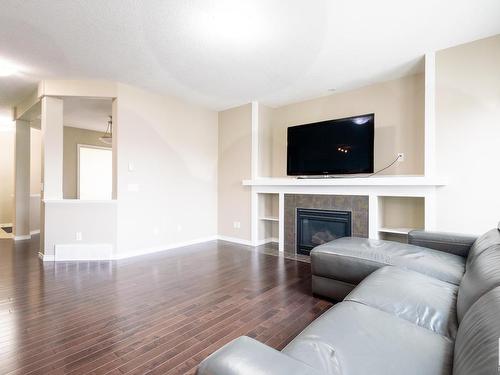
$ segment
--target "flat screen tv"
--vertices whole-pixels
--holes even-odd
[[[348,174],[373,173],[374,169],[374,113],[357,116],[289,127],[287,137],[287,175],[296,176],[329,175]]]

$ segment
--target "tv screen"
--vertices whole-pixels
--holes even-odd
[[[287,174],[293,176],[300,176],[342,174],[373,173],[374,137],[374,113],[352,117],[332,120],[296,126],[289,127],[287,138]]]

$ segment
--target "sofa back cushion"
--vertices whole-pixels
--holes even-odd
[[[455,375],[488,374],[496,374],[498,365],[498,346],[500,334],[500,287],[497,287],[480,297],[466,313],[459,327],[455,343],[453,373]]]
[[[500,246],[500,222],[499,226],[485,233],[478,238],[473,244],[468,254],[466,266],[469,266],[475,259],[480,254],[487,249],[493,246]]]
[[[457,315],[459,324],[470,307],[484,294],[494,288],[500,285],[500,245],[494,245],[483,251],[475,257],[474,261],[467,265],[466,270],[459,287],[457,302]]]

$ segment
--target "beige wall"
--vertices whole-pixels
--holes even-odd
[[[242,180],[251,178],[252,119],[252,105],[249,104],[220,112],[218,116],[218,235],[247,240],[251,240],[251,199],[250,188],[242,186]],[[234,222],[240,222],[240,228],[234,228]]]
[[[70,244],[108,244],[114,246],[116,239],[116,202],[111,200],[107,202],[71,201],[58,200],[44,202],[43,210],[45,214],[45,240],[44,255],[50,256],[54,255],[55,245]],[[76,241],[76,232],[82,232],[82,237],[81,241]]]
[[[424,170],[424,74],[417,74],[399,79],[380,83],[354,90],[335,94],[278,108],[273,111],[273,153],[272,157],[273,171],[273,177],[286,176],[286,128],[290,126],[369,113],[375,113],[375,143],[374,160],[375,170],[380,169],[392,162],[396,157],[398,152],[405,152],[405,161],[394,165],[382,174],[423,174]]]
[[[214,237],[217,233],[217,112],[204,109],[172,97],[158,95],[127,85],[119,84],[116,111],[117,162],[118,224],[118,250],[120,254],[140,252],[150,249],[160,250],[172,245]],[[129,165],[133,166],[132,171],[129,170]]]
[[[0,131],[0,224],[12,223],[13,219],[13,205],[14,183],[14,155],[15,133],[15,129],[10,130]]]
[[[439,229],[462,232],[481,233],[495,226],[500,219],[500,176],[498,172],[500,157],[500,35],[441,51],[436,54],[436,136],[437,173],[448,178],[449,184],[439,190],[437,201],[438,216],[437,223]]]
[[[77,163],[78,156],[77,145],[82,144],[101,147],[111,148],[112,147],[99,141],[99,137],[101,137],[104,133],[85,129],[64,126],[64,143],[63,148],[64,152],[63,157],[63,193],[64,199],[77,199],[77,176],[78,170]]]
[[[0,223],[11,223],[13,219],[14,173],[14,152],[15,130],[9,131],[0,131]],[[41,170],[41,151],[40,146],[41,138],[39,129],[31,128],[30,137],[31,142],[30,163],[30,231],[39,230],[39,213]]]

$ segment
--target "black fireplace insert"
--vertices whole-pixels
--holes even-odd
[[[326,210],[297,208],[297,234],[296,251],[300,254],[309,255],[310,251],[315,247],[341,237],[351,236],[351,212],[347,211]]]

